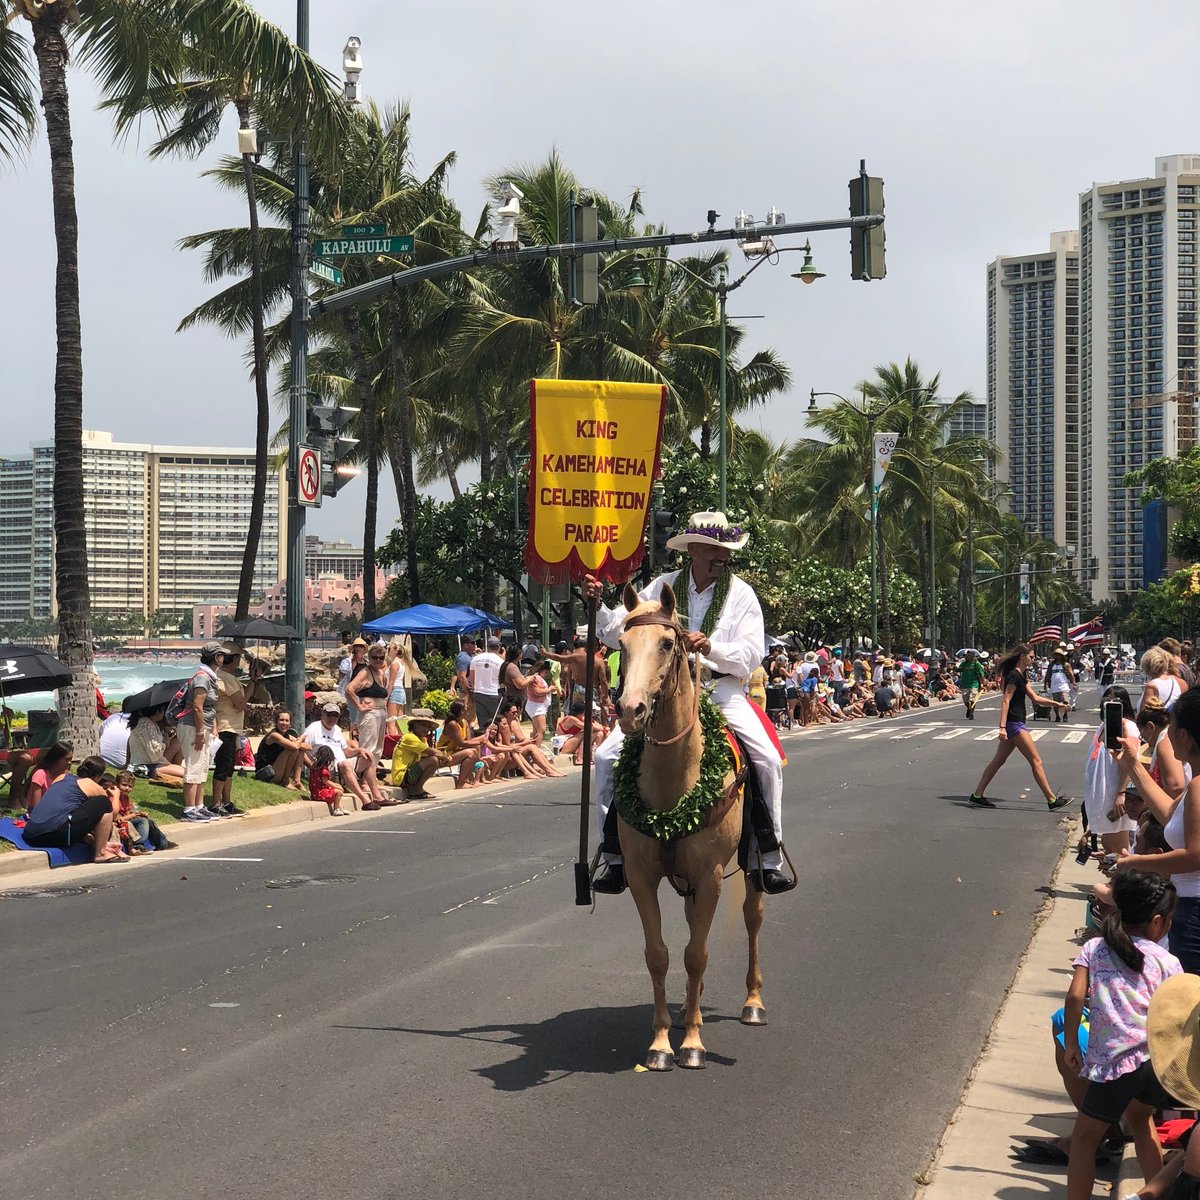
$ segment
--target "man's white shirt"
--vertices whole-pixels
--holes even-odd
[[[338,725],[334,725],[332,729],[327,729],[321,720],[317,720],[309,725],[304,731],[304,739],[310,748],[314,749],[321,745],[328,745],[332,749],[336,765],[346,760],[347,743],[341,729]]]
[[[709,637],[712,650],[701,660],[711,671],[743,680],[760,664],[765,652],[765,629],[761,608],[752,587],[733,574],[724,607]],[[699,631],[712,601],[715,584],[698,593],[690,568],[687,572],[688,609],[684,624],[691,631]],[[610,647],[617,647],[626,613],[624,609],[613,610],[601,605],[597,615],[597,631],[599,639]],[[658,601],[665,583],[677,591],[679,571],[656,578],[637,594],[642,601]]]

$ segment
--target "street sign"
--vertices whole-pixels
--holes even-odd
[[[311,275],[337,286],[344,285],[344,276],[343,271],[318,259],[314,259],[309,265],[308,270]]]
[[[316,449],[302,445],[299,449],[297,489],[297,504],[307,507],[321,507],[322,486],[321,482],[322,474],[321,455]]]
[[[414,250],[414,240],[413,236],[393,237],[383,236],[379,237],[374,236],[363,238],[348,238],[337,240],[318,241],[313,249],[317,257],[334,257],[352,255],[392,255],[410,253]]]
[[[984,578],[996,575],[999,572],[994,568],[988,568],[977,568],[975,572],[975,578]]]
[[[346,225],[341,227],[341,235],[346,238],[387,236],[386,225]]]

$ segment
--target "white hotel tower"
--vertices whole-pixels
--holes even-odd
[[[1090,488],[1090,521],[1083,522],[1081,555],[1092,566],[1094,597],[1112,597],[1143,587],[1143,512],[1137,492],[1122,486],[1126,472],[1156,458],[1175,455],[1197,443],[1193,393],[1197,383],[1198,217],[1200,213],[1200,158],[1200,154],[1157,158],[1154,177],[1096,185],[1080,196],[1080,378],[1084,487]]]

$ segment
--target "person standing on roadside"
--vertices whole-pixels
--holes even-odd
[[[231,801],[231,789],[238,742],[244,730],[244,717],[246,705],[246,692],[240,678],[242,648],[235,643],[224,643],[224,658],[216,673],[215,728],[220,745],[214,760],[212,796],[208,811],[219,818],[244,815]]]
[[[1053,812],[1070,804],[1074,798],[1053,792],[1048,782],[1043,764],[1035,744],[1026,727],[1026,698],[1035,704],[1059,710],[1066,709],[1066,704],[1037,694],[1028,685],[1028,671],[1034,659],[1034,651],[1028,646],[1021,643],[999,662],[998,671],[1003,687],[999,725],[999,743],[976,788],[969,798],[969,803],[975,807],[996,808],[995,804],[985,796],[986,787],[1016,748],[1029,762],[1035,782],[1044,795],[1049,811]]]
[[[487,640],[487,650],[473,657],[468,672],[468,689],[474,700],[477,724],[482,730],[494,722],[500,699],[500,673],[504,663],[498,654],[501,644],[498,638],[492,637]]]
[[[475,707],[469,677],[473,659],[477,651],[477,643],[473,637],[467,636],[461,639],[461,648],[455,659],[455,673],[452,689],[454,695],[463,703],[465,715],[469,726],[475,724]]]
[[[983,669],[975,649],[971,648],[967,652],[960,666],[957,683],[963,699],[967,719],[974,720],[977,701],[984,682]]]
[[[208,641],[201,647],[199,664],[186,686],[185,701],[187,706],[177,720],[177,733],[183,757],[183,821],[201,822],[215,819],[204,807],[204,791],[209,769],[209,745],[215,729],[217,686],[217,671],[223,663],[225,652],[220,642]]]

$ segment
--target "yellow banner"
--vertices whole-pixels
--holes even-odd
[[[535,380],[531,382],[531,454],[529,478],[530,528],[524,555],[530,578],[542,583],[560,583],[590,573],[615,582],[626,580],[640,564],[644,549],[644,534],[653,483],[658,474],[662,423],[666,404],[666,388],[662,385],[589,381]]]

